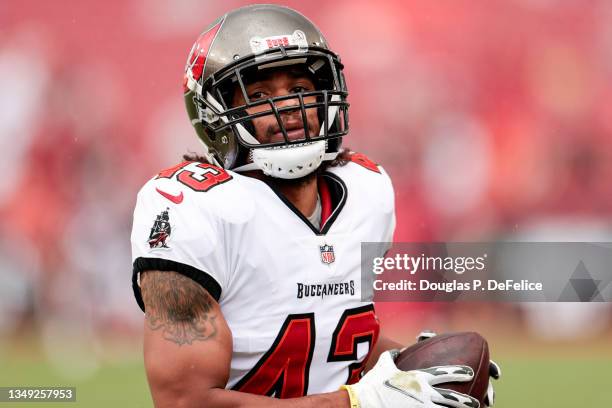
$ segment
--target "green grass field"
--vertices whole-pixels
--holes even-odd
[[[502,360],[503,366],[503,379],[496,384],[497,398],[496,408],[559,408],[582,407],[586,408],[605,407],[612,407],[612,394],[610,369],[612,368],[612,359],[598,360],[590,360],[572,359],[566,360],[545,358],[547,359],[526,359]]]
[[[506,359],[501,361],[504,379],[496,384],[498,397],[496,408],[524,408],[528,407],[541,408],[608,407],[612,406],[612,388],[610,387],[612,360],[573,359],[567,360],[545,358],[547,359]],[[141,361],[135,360],[102,364],[94,375],[84,381],[70,382],[61,376],[49,365],[21,359],[9,359],[2,362],[2,369],[0,373],[0,386],[25,385],[54,385],[61,386],[72,385],[77,387],[77,403],[0,403],[0,408],[7,407],[81,407],[95,408],[102,407],[152,407]]]
[[[511,342],[496,341],[495,355],[502,367],[503,378],[495,384],[498,398],[495,407],[500,408],[587,408],[612,407],[612,355],[608,336],[586,344],[541,343],[516,339]],[[96,408],[151,407],[152,403],[145,376],[139,340],[133,338],[127,345],[113,346],[106,345],[97,351],[97,366],[92,368],[82,362],[89,359],[81,353],[79,358],[69,351],[61,354],[68,357],[62,358],[63,366],[72,369],[66,372],[46,360],[38,343],[34,341],[30,344],[20,341],[9,346],[0,342],[0,386],[74,386],[77,390],[77,403],[14,403],[0,402],[0,407],[63,407],[74,408],[79,407]],[[87,367],[80,371],[74,367]]]
[[[116,362],[101,364],[95,373],[85,380],[70,380],[59,374],[55,368],[49,364],[42,364],[38,362],[10,359],[2,362],[2,369],[0,373],[0,386],[76,386],[77,402],[65,403],[20,403],[16,404],[0,402],[0,408],[11,406],[40,408],[45,407],[93,407],[111,407],[115,408],[130,407],[153,407],[146,381],[142,362],[134,361]]]

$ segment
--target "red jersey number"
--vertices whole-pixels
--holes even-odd
[[[367,169],[380,174],[381,172],[376,163],[369,159],[368,157],[361,153],[352,153],[349,157],[350,161],[351,161]]]
[[[164,178],[173,178],[178,172],[177,180],[192,189],[199,192],[205,192],[218,185],[226,182],[232,179],[231,175],[221,168],[207,163],[201,163],[186,161],[171,168],[164,170],[157,175],[155,179]],[[193,163],[198,163],[187,169],[185,168]]]
[[[274,396],[281,398],[292,398],[304,396],[308,393],[308,382],[315,341],[315,318],[313,312],[308,314],[288,315],[271,347],[251,370],[233,387],[234,390],[261,395]],[[369,356],[378,338],[379,332],[379,325],[375,315],[373,305],[366,306],[345,310],[334,332],[328,357],[327,362],[350,361],[355,360],[355,363],[349,365],[349,370],[346,382],[350,384],[358,381]],[[368,342],[369,350],[362,362],[358,361],[357,350],[357,344]]]
[[[358,360],[357,352],[359,343],[367,342],[369,346],[368,353],[362,362],[357,361],[349,366],[349,371],[347,380],[347,384],[352,384],[357,382],[361,377],[365,365],[378,339],[380,329],[379,324],[374,311],[373,305],[367,305],[362,307],[346,310],[343,314],[333,334],[332,342],[327,361],[329,362]]]
[[[239,391],[262,395],[275,396],[281,398],[291,398],[305,396],[308,388],[308,374],[314,349],[315,337],[314,313],[289,315],[285,321],[279,333],[272,346],[253,368],[232,388]]]

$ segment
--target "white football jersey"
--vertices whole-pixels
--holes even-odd
[[[203,163],[186,162],[164,171],[147,183],[138,194],[131,239],[134,265],[133,281],[136,298],[142,307],[137,273],[147,270],[173,270],[190,277],[204,286],[219,303],[233,336],[233,350],[228,388],[246,392],[285,398],[335,391],[341,385],[358,380],[367,356],[378,338],[379,327],[371,300],[361,301],[361,242],[391,242],[395,225],[393,188],[386,172],[362,155],[356,153],[348,164],[329,168],[320,179],[323,222],[319,231],[285,199],[263,181]]]

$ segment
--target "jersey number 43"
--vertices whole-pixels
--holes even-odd
[[[315,318],[314,313],[288,315],[273,344],[259,361],[232,389],[239,391],[262,395],[275,396],[281,398],[301,397],[307,394],[310,366],[313,356],[315,341]],[[345,310],[340,319],[334,331],[328,354],[327,362],[356,361],[349,365],[346,382],[350,384],[358,381],[379,334],[379,326],[372,304],[360,307]],[[369,343],[369,352],[362,361],[358,361],[357,350],[358,343]]]

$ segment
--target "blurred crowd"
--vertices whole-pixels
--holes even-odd
[[[344,144],[386,166],[397,190],[397,241],[480,241],[514,237],[520,239],[610,241],[612,204],[612,106],[606,102],[612,95],[612,2],[568,0],[493,0],[476,4],[470,1],[390,1],[338,0],[282,3],[299,10],[316,22],[344,63],[350,94],[350,133]],[[181,87],[184,64],[192,42],[211,20],[246,1],[179,0],[129,0],[118,2],[8,0],[0,13],[0,169],[0,324],[0,337],[34,327],[50,338],[57,331],[72,331],[94,338],[100,333],[130,333],[139,329],[142,317],[131,295],[130,227],[137,190],[150,176],[179,161],[182,154],[200,149],[184,110]],[[384,306],[387,313],[405,310],[409,305]]]

